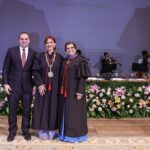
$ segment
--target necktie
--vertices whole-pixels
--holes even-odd
[[[25,49],[21,49],[23,50],[22,57],[22,67],[24,67],[26,60],[26,56]]]

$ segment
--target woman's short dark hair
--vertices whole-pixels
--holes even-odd
[[[70,41],[68,41],[66,42],[64,48],[65,46],[65,52],[66,50],[67,45],[68,45],[72,44],[76,50],[77,48],[77,47],[75,43],[76,42]]]

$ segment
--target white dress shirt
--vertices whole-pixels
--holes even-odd
[[[22,57],[23,49],[24,49],[25,49],[26,57],[26,59],[27,61],[29,47],[23,48],[21,47],[20,45],[19,49],[20,47],[20,55],[22,59]]]

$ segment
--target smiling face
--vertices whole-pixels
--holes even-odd
[[[45,43],[46,50],[50,53],[52,53],[54,50],[56,46],[56,44],[52,38],[48,38]]]
[[[69,44],[67,45],[66,46],[66,52],[68,55],[72,55],[76,54],[76,49],[74,45],[73,44]]]
[[[30,39],[28,34],[26,33],[21,33],[19,37],[19,43],[22,48],[24,48],[28,47],[30,43]]]

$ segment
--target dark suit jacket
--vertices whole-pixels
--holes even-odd
[[[9,48],[6,55],[3,66],[3,70],[2,74],[3,80],[3,84],[9,84],[12,90],[12,92],[18,92],[23,89],[24,92],[31,92],[32,90],[33,85],[33,81],[32,76],[34,72],[34,62],[36,58],[37,52],[29,48],[28,55],[24,68],[22,67],[22,63],[21,59],[19,46],[11,48]]]

